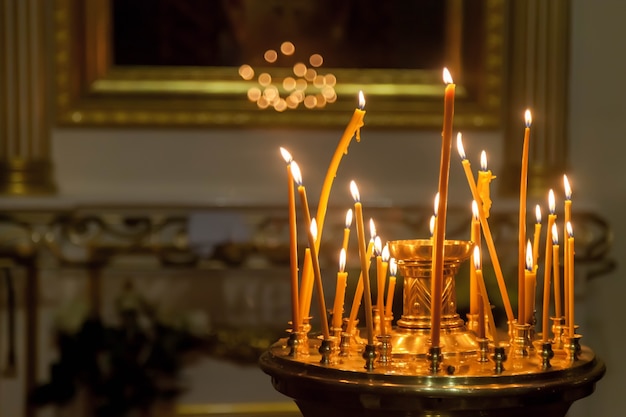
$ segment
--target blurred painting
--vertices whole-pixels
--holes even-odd
[[[288,62],[299,59],[304,60],[313,53],[323,55],[325,67],[340,68],[404,68],[427,69],[444,66],[446,46],[446,21],[448,2],[440,0],[237,0],[113,0],[111,4],[113,21],[112,40],[114,65],[123,66],[238,66],[242,64],[263,65],[265,51],[278,49],[283,42],[290,40],[296,47],[294,56],[290,56]]]

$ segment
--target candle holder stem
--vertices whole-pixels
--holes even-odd
[[[444,358],[441,347],[439,346],[430,346],[427,357],[429,362],[429,367],[431,374],[435,374],[439,372]]]
[[[392,353],[391,334],[386,334],[384,335],[378,335],[377,338],[379,342],[379,350],[378,363],[384,366],[390,364],[392,360]]]
[[[345,357],[349,356],[350,349],[352,336],[351,334],[347,332],[343,332],[341,335],[339,351],[339,356],[341,357]]]
[[[581,349],[580,340],[582,335],[578,334],[574,334],[574,335],[567,338],[567,345],[566,347],[570,364],[578,360],[580,355]]]
[[[325,365],[330,365],[331,361],[331,357],[332,349],[333,342],[332,339],[323,339],[318,350],[321,356],[320,364]]]
[[[292,329],[289,336],[287,343],[287,345],[290,349],[289,356],[294,358],[298,357],[298,353],[299,347],[300,342],[298,332],[293,329]]]
[[[542,346],[541,353],[542,363],[542,367],[541,365],[542,370],[547,370],[552,367],[550,360],[554,357],[554,353],[552,349],[552,344],[550,343],[543,343]]]
[[[376,350],[375,345],[371,344],[366,344],[364,349],[363,356],[364,360],[365,358],[365,364],[364,368],[368,371],[373,371],[374,369],[374,364],[376,357]]]
[[[521,358],[529,356],[529,346],[531,345],[529,337],[530,330],[531,326],[528,324],[514,324],[514,335],[512,347],[513,357]]]
[[[478,339],[478,344],[479,348],[478,353],[478,361],[483,363],[489,361],[488,355],[489,353],[489,339],[485,338],[480,338],[482,339]]]
[[[552,328],[554,347],[556,349],[563,349],[564,345],[564,317],[552,317]]]
[[[506,350],[504,346],[496,346],[494,349],[494,354],[492,357],[495,363],[495,368],[494,370],[495,374],[501,374],[505,369],[503,364],[507,359]]]

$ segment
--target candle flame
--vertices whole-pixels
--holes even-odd
[[[280,152],[283,158],[287,164],[290,164],[292,161],[293,160],[292,156],[285,148],[281,147],[280,148]]]
[[[384,262],[388,262],[390,258],[390,251],[387,243],[385,245],[382,250],[382,259]]]
[[[370,235],[372,240],[374,240],[377,234],[377,233],[374,221],[371,217],[370,219]]]
[[[487,158],[486,153],[484,150],[481,152],[480,159],[480,166],[482,171],[486,172],[487,170]]]
[[[567,222],[566,227],[567,232],[569,237],[572,238],[574,235],[572,226],[571,222]]]
[[[473,260],[476,271],[481,269],[481,256],[480,249],[477,245],[476,247],[475,245],[473,255]]]
[[[479,218],[479,212],[478,203],[474,200],[472,200],[472,210],[473,218],[476,220],[480,219]]]
[[[291,166],[292,175],[295,182],[298,186],[301,186],[303,181],[302,180],[302,176],[301,171],[298,164],[293,160],[292,160],[290,164]]]
[[[353,220],[353,211],[352,209],[348,209],[346,213],[345,224],[345,228],[348,229],[350,228]]]
[[[357,185],[353,179],[350,183],[350,190],[353,198],[356,203],[360,202],[360,196],[359,191]]]
[[[559,244],[558,231],[556,223],[554,223],[552,227],[552,241],[553,245],[557,245]]]
[[[466,159],[466,155],[464,149],[462,141],[462,135],[460,131],[458,134],[457,132],[457,148],[459,155],[463,161],[464,160]]]
[[[317,223],[315,218],[314,217],[311,221],[310,226],[310,232],[314,240],[317,240],[317,236],[318,232]]]
[[[532,122],[532,118],[531,113],[529,109],[528,108],[525,112],[525,125],[528,129],[531,126]]]
[[[456,134],[456,148],[458,152],[459,150],[459,157],[460,155],[462,161],[464,161],[468,158],[465,155],[465,148],[463,148],[463,136],[460,132]]]
[[[563,177],[565,196],[566,200],[571,200],[572,196],[572,191],[568,178],[566,174],[565,173]]]
[[[389,262],[389,271],[391,276],[396,276],[397,270],[397,262],[395,258],[391,258]]]
[[[438,214],[439,208],[440,196],[439,192],[437,192],[434,199],[434,215],[437,216]]]
[[[443,80],[445,84],[453,84],[453,80],[451,75],[449,71],[445,66],[443,69]]]
[[[360,90],[358,95],[359,97],[359,109],[362,110],[364,109],[366,103],[363,92],[361,91]]]
[[[527,243],[526,254],[526,269],[529,271],[533,271],[533,256],[532,245],[530,239],[529,239]]]
[[[342,248],[340,252],[339,263],[339,272],[343,273],[345,271],[346,261],[346,253],[345,249]]]
[[[537,204],[536,207],[535,211],[536,217],[536,223],[539,224],[540,224],[542,219],[541,208],[539,204]]]
[[[556,208],[555,197],[553,189],[550,189],[549,192],[548,198],[549,204],[549,208],[550,214],[554,214]]]
[[[379,235],[374,238],[374,251],[376,255],[377,256],[381,256],[382,250],[382,241]]]
[[[433,237],[434,233],[435,224],[436,220],[436,216],[434,215],[432,215],[430,219],[429,229],[430,231],[430,236]]]

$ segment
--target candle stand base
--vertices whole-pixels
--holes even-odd
[[[533,415],[563,417],[573,402],[593,393],[596,382],[604,375],[605,367],[589,348],[582,346],[577,361],[570,362],[567,355],[556,355],[549,370],[543,370],[541,356],[509,359],[507,369],[500,372],[494,371],[494,362],[481,363],[477,357],[446,359],[445,369],[452,367],[453,373],[431,374],[429,361],[421,359],[405,360],[396,358],[384,367],[364,369],[364,359],[355,355],[341,359],[340,364],[321,365],[318,351],[320,340],[311,341],[310,355],[300,360],[290,357],[286,339],[276,343],[260,357],[261,368],[271,376],[274,388],[285,395],[294,399],[304,417],[380,417],[479,417],[519,417]],[[375,357],[374,346],[367,345],[365,351],[374,353],[366,363],[373,363]],[[496,347],[494,354],[496,365],[498,354],[505,355],[505,347]]]
[[[510,323],[506,342],[478,337],[476,333],[468,330],[456,310],[455,276],[461,262],[469,257],[473,244],[465,241],[445,241],[442,306],[437,346],[432,346],[430,283],[431,279],[431,242],[426,240],[389,241],[391,254],[396,258],[404,280],[403,313],[395,328],[385,327],[383,337],[377,332],[371,344],[358,336],[358,328],[345,334],[337,355],[330,355],[327,342],[314,337],[308,337],[307,351],[293,357],[286,339],[277,342],[260,357],[261,368],[269,375],[276,390],[294,399],[305,417],[525,417],[529,415],[564,417],[572,402],[593,393],[596,382],[604,375],[605,367],[589,348],[580,345],[579,336],[563,338],[563,345],[533,347],[534,335],[529,324]]]

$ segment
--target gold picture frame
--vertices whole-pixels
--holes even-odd
[[[440,126],[442,115],[442,68],[342,68],[330,69],[336,76],[336,102],[321,109],[299,109],[280,112],[268,109],[261,110],[245,96],[253,81],[245,81],[238,75],[238,67],[220,66],[187,66],[113,65],[112,0],[55,0],[54,28],[56,84],[55,93],[56,123],[65,126],[258,126],[336,127],[345,125],[347,116],[356,107],[358,90],[364,90],[367,102],[367,123],[368,127],[431,128]],[[456,78],[458,110],[454,124],[466,128],[495,128],[501,126],[504,84],[505,46],[505,5],[503,0],[482,0],[468,4],[459,0],[447,0],[445,9],[444,60]],[[273,73],[280,79],[287,70],[278,68]]]

